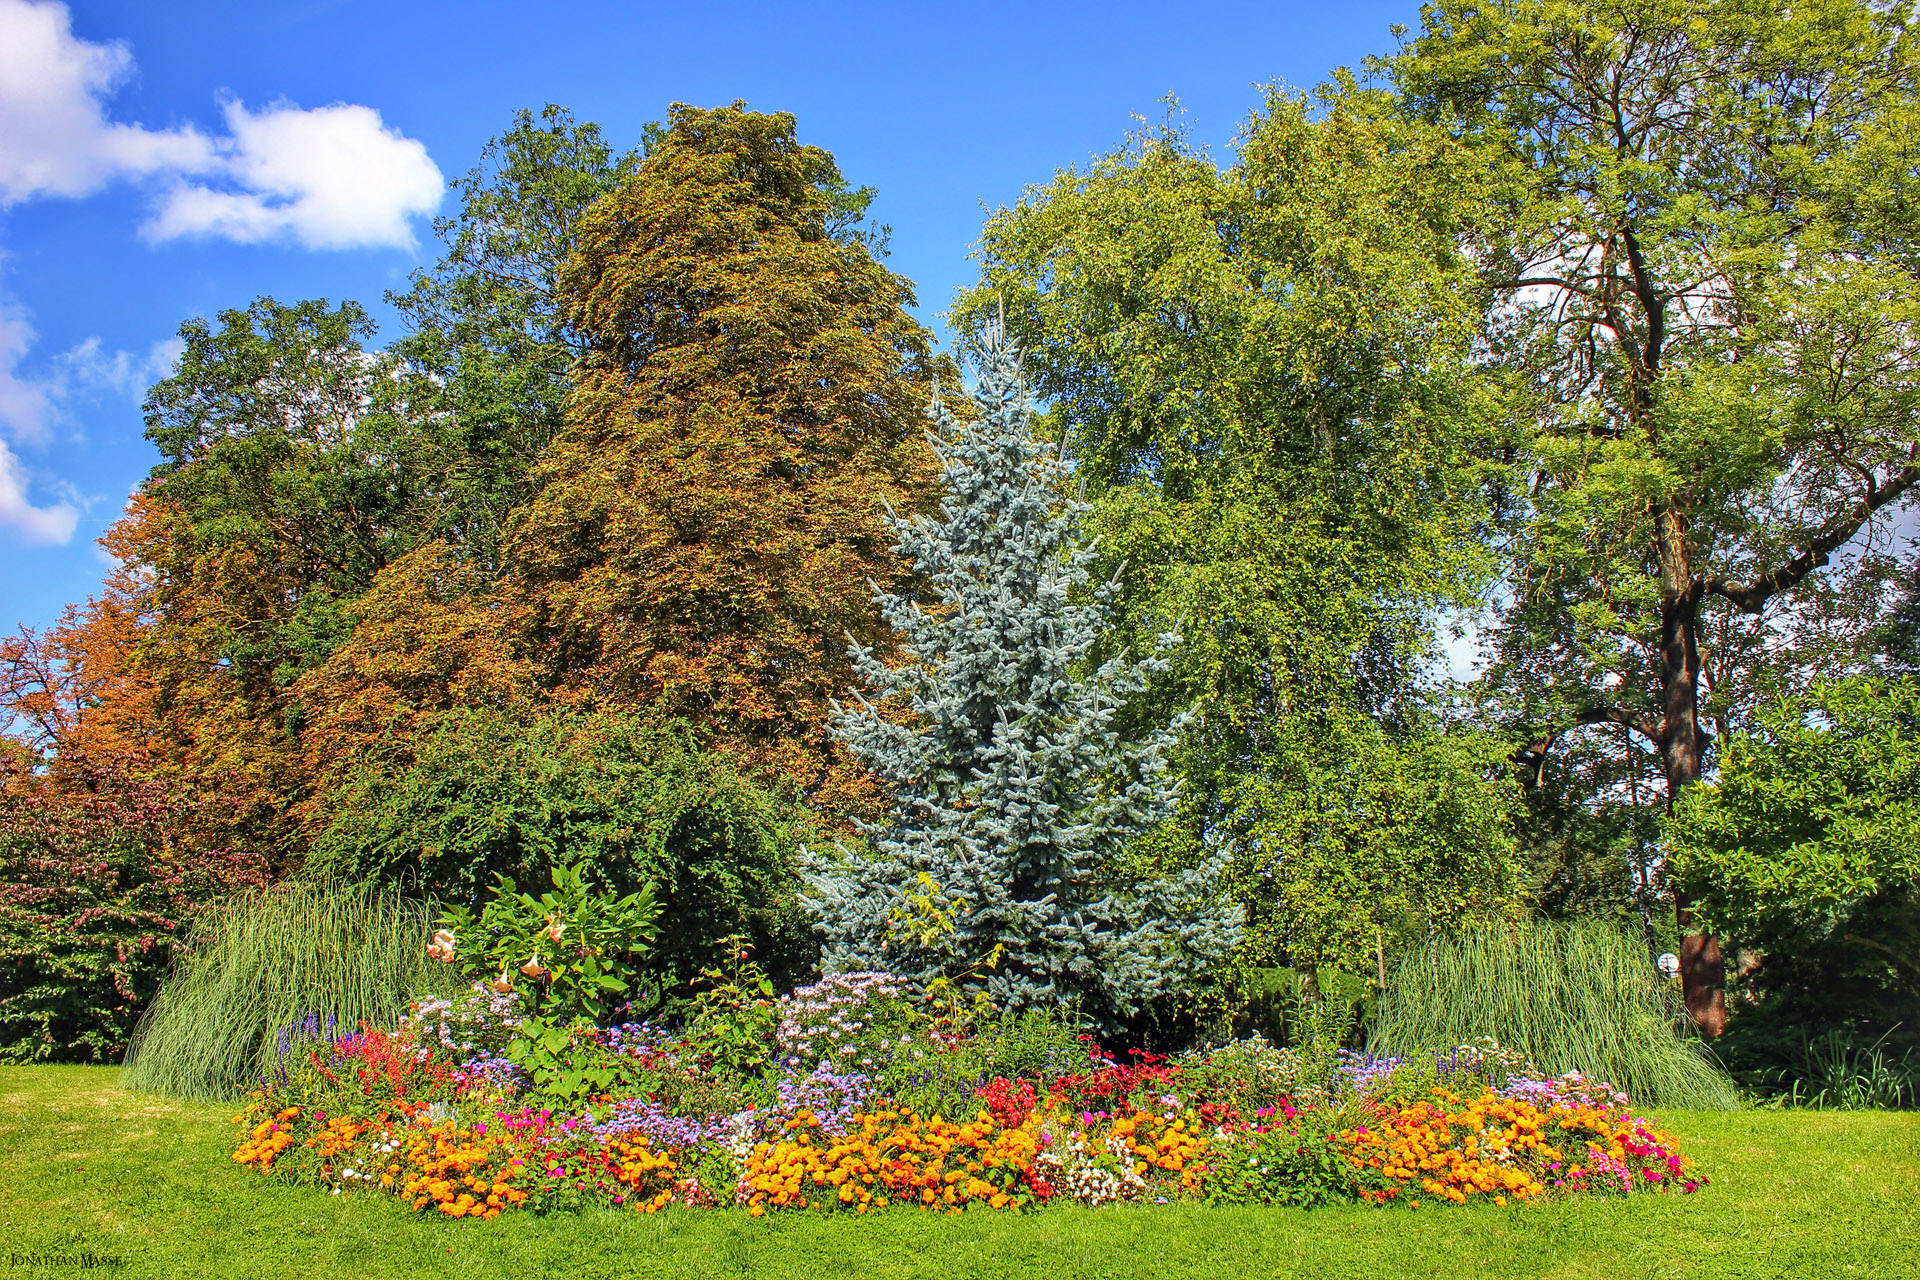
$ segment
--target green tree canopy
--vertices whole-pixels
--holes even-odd
[[[569,367],[587,351],[588,339],[572,326],[558,297],[558,275],[577,247],[579,222],[590,205],[613,189],[640,162],[638,151],[617,152],[593,123],[576,123],[569,111],[549,104],[538,116],[521,109],[507,132],[487,143],[475,168],[454,184],[460,211],[434,225],[446,248],[435,267],[415,273],[410,291],[389,296],[412,330],[393,346],[396,354],[444,385],[446,410],[455,421],[464,461],[455,524],[456,542],[489,569],[496,567],[508,512],[530,498],[538,458],[560,428]]]
[[[1431,751],[1395,743],[1435,728],[1418,690],[1437,609],[1474,606],[1495,565],[1484,537],[1492,392],[1475,373],[1474,352],[1484,302],[1476,266],[1462,250],[1483,201],[1484,166],[1440,129],[1394,114],[1386,98],[1340,83],[1314,101],[1276,90],[1243,130],[1235,163],[1221,168],[1172,128],[1147,132],[1085,170],[1067,171],[990,220],[982,236],[983,281],[956,314],[969,322],[1004,304],[1007,325],[1026,353],[1026,369],[1097,508],[1090,520],[1107,569],[1127,564],[1117,643],[1139,648],[1176,624],[1184,638],[1165,697],[1197,710],[1177,753],[1189,850],[1225,845],[1235,850],[1234,880],[1248,897],[1250,937],[1259,960],[1319,962],[1361,937],[1365,948],[1339,957],[1371,970],[1378,932],[1404,926],[1393,856],[1357,880],[1328,849],[1372,841],[1353,781],[1391,789],[1390,773],[1352,764],[1416,753],[1474,818],[1434,828],[1465,839],[1446,900],[1486,906],[1511,893],[1509,798],[1486,751],[1460,743]],[[1424,805],[1421,781],[1400,797],[1412,810]],[[1136,707],[1137,714],[1164,715],[1164,702]]]
[[[1380,64],[1414,114],[1452,130],[1494,178],[1505,216],[1480,223],[1471,246],[1492,296],[1487,356],[1511,377],[1524,498],[1493,686],[1508,718],[1543,753],[1571,726],[1624,725],[1660,754],[1670,801],[1700,774],[1708,738],[1701,721],[1702,700],[1740,701],[1741,666],[1711,668],[1705,628],[1737,611],[1761,628],[1807,594],[1807,581],[1859,536],[1882,527],[1920,479],[1913,422],[1920,386],[1912,183],[1920,136],[1906,8],[1843,0],[1781,6],[1758,0],[1438,0],[1424,8],[1422,31]],[[1691,1013],[1712,1031],[1722,1022],[1719,951],[1709,936],[1692,932],[1680,951]]]

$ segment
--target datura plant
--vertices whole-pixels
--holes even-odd
[[[520,891],[514,881],[501,875],[477,920],[467,906],[445,910],[431,950],[471,975],[490,982],[497,992],[518,994],[530,1014],[551,1025],[565,1025],[577,1017],[602,1023],[614,1003],[631,992],[635,968],[651,954],[659,910],[651,885],[620,898],[594,891],[580,870],[559,865],[552,870],[552,890],[536,897]]]

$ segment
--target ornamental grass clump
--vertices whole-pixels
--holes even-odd
[[[1572,1071],[1611,1081],[1643,1104],[1710,1110],[1730,1109],[1739,1103],[1734,1085],[1698,1040],[1684,1033],[1677,994],[1655,970],[1638,935],[1596,922],[1538,922],[1525,925],[1481,928],[1441,937],[1407,951],[1389,975],[1372,1030],[1370,1048],[1377,1054],[1414,1058],[1486,1035],[1523,1056],[1550,1077]]]
[[[135,1030],[122,1077],[129,1088],[203,1100],[240,1097],[278,1067],[290,1034],[329,1039],[368,1027],[394,1027],[414,999],[442,990],[445,969],[426,953],[432,909],[397,893],[330,882],[298,882],[281,888],[250,891],[229,899],[204,920]]]

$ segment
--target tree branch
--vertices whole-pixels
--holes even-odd
[[[1886,484],[1869,490],[1838,520],[1831,523],[1786,564],[1741,583],[1717,576],[1707,579],[1705,592],[1726,599],[1743,612],[1758,615],[1770,598],[1795,586],[1815,570],[1828,565],[1831,553],[1849,541],[1873,515],[1920,483],[1920,444],[1910,449],[1908,464]]]
[[[1551,729],[1544,738],[1520,748],[1513,756],[1514,763],[1532,767],[1534,771],[1533,785],[1540,786],[1543,782],[1546,759],[1559,738],[1576,728],[1602,724],[1619,725],[1639,734],[1658,747],[1662,741],[1662,726],[1643,713],[1636,713],[1625,707],[1615,705],[1592,708],[1576,713],[1564,723]]]

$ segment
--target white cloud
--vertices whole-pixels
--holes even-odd
[[[81,390],[102,390],[139,403],[153,383],[171,375],[185,349],[184,341],[177,336],[153,342],[143,356],[119,349],[107,353],[99,336],[90,336],[56,358],[59,371],[56,382],[63,394]]]
[[[75,38],[67,6],[54,0],[0,0],[0,208],[41,196],[83,196],[119,179],[157,179],[166,184],[160,208],[142,230],[155,241],[182,236],[216,236],[251,243],[285,238],[310,249],[412,245],[411,219],[437,209],[445,183],[422,144],[387,127],[372,107],[339,104],[308,110],[280,103],[253,114],[237,101],[225,105],[227,136],[211,137],[189,126],[163,131],[107,120],[105,100],[133,72],[133,57],[124,43],[96,44]]]
[[[72,487],[56,480],[38,486],[53,491],[54,501],[38,506],[29,498],[30,470],[7,441],[41,451],[51,442],[56,425],[66,428],[64,434],[75,439],[70,403],[108,393],[138,404],[152,383],[171,374],[184,348],[177,336],[152,343],[144,355],[121,350],[106,351],[99,337],[90,337],[47,361],[43,372],[26,372],[22,367],[36,339],[30,313],[16,300],[0,292],[0,536],[10,532],[30,543],[64,544],[71,539],[82,510],[90,505]]]
[[[161,132],[134,125],[108,123],[101,101],[132,72],[132,57],[124,44],[93,44],[74,38],[68,10],[63,4],[0,0],[0,208],[42,195],[77,196],[88,194],[116,178],[166,171],[198,172],[212,163],[209,141],[192,128]]]
[[[17,441],[38,444],[45,442],[56,414],[54,402],[59,390],[57,381],[21,376],[18,366],[33,344],[35,335],[28,312],[12,299],[0,295],[0,426]]]
[[[186,182],[174,188],[144,232],[155,240],[194,235],[215,235],[245,243],[290,238],[309,248],[345,248],[371,245],[412,246],[411,220],[438,208],[444,187],[443,177],[421,143],[385,127],[378,112],[365,106],[337,105],[309,110],[277,105],[254,115],[238,102],[226,105],[230,138],[219,142],[226,187]]]
[[[0,530],[12,530],[30,544],[65,544],[72,538],[80,514],[77,508],[67,501],[43,507],[33,505],[27,495],[27,479],[24,468],[4,442],[0,440]]]

